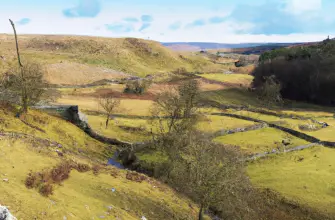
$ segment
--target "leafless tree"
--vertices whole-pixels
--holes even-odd
[[[16,67],[12,67],[9,71],[8,77],[2,82],[3,91],[5,91],[9,95],[7,100],[21,105],[21,111],[24,113],[28,111],[28,107],[37,103],[42,99],[45,93],[47,85],[43,78],[44,74],[44,70],[42,66],[36,62],[30,61],[25,61],[22,66]]]
[[[109,120],[112,114],[120,105],[120,100],[115,98],[114,97],[110,95],[106,95],[106,96],[101,97],[98,99],[98,103],[100,107],[102,107],[106,115],[106,121],[105,126],[106,124],[106,130],[108,127]]]
[[[7,95],[8,97],[7,101],[14,102],[18,102],[21,106],[21,112],[27,112],[29,106],[35,104],[40,101],[42,96],[45,91],[46,84],[43,78],[44,70],[41,65],[35,62],[29,61],[22,62],[20,56],[19,48],[15,26],[12,20],[9,20],[13,28],[15,37],[17,57],[18,61],[18,67],[13,67],[9,70],[1,84],[3,92],[2,94]]]
[[[194,80],[190,80],[184,82],[176,88],[173,88],[168,91],[165,91],[159,94],[158,95],[153,106],[152,113],[155,119],[154,123],[155,122],[159,124],[159,129],[162,133],[167,132],[177,131],[177,130],[181,131],[188,127],[192,127],[194,125],[198,115],[197,101],[199,92],[198,82]]]

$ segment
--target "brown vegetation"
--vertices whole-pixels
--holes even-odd
[[[143,175],[136,172],[128,171],[126,175],[126,179],[137,182],[141,182],[147,179],[147,177]]]
[[[34,173],[30,172],[27,177],[25,181],[25,184],[28,189],[37,188],[38,188],[40,193],[44,196],[47,196],[52,194],[53,192],[53,188],[52,184],[59,184],[65,180],[68,179],[71,171],[73,169],[77,170],[79,172],[87,172],[92,169],[86,164],[77,163],[72,161],[64,161],[59,164],[51,169],[47,169],[40,172],[36,172]]]

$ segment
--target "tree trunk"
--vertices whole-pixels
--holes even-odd
[[[198,220],[203,220],[203,206],[201,203],[199,211]]]
[[[110,116],[108,115],[107,114],[106,124],[106,128],[107,130],[108,126]]]

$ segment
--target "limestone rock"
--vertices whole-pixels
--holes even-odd
[[[11,215],[11,214],[8,209],[4,206],[1,206],[0,204],[0,220],[16,220],[18,219]]]

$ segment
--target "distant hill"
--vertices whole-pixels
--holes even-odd
[[[235,44],[217,43],[195,42],[184,42],[164,43],[163,41],[162,45],[176,51],[189,51],[212,50],[221,50],[225,49],[227,53],[227,49],[231,49],[231,52],[237,53],[248,54],[261,54],[261,53],[269,50],[276,49],[283,47],[288,47],[308,44],[312,44],[310,42],[306,43],[245,43]]]
[[[229,48],[240,48],[253,47],[261,45],[264,45],[261,43],[247,43],[235,44],[217,43],[197,42],[180,42],[166,43],[162,42],[161,44],[173,50],[180,51],[195,51],[212,49]]]

